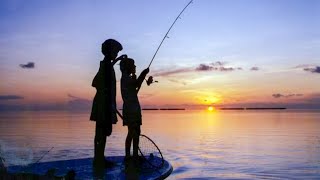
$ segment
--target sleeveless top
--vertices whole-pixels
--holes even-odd
[[[131,77],[129,74],[123,73],[122,72],[121,83],[121,93],[123,101],[123,126],[127,125],[134,124],[142,125],[141,110],[140,104],[138,99],[137,92],[136,87],[137,89],[137,80],[135,77]]]

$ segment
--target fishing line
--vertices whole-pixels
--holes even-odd
[[[23,171],[27,170],[27,171],[31,169],[34,165],[40,162],[42,158],[48,154],[54,147],[50,147],[52,148],[50,149],[43,154],[36,162],[32,163],[29,165],[25,167]]]
[[[38,164],[36,163],[40,162],[41,159],[51,151],[54,147],[50,147],[52,148],[50,149],[43,154],[34,164]]]
[[[166,33],[161,42],[152,58],[150,63],[148,67],[148,69],[151,65],[157,53],[165,39],[169,37],[167,36],[170,31],[176,22],[180,17],[181,15],[187,7],[191,4],[193,0],[191,0],[183,9],[176,18],[172,24],[169,29]]]

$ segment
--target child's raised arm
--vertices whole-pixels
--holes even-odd
[[[136,88],[138,94],[138,90],[139,91],[142,84],[146,76],[149,72],[149,68],[148,68],[144,70],[143,70],[138,78],[136,84]]]
[[[127,55],[125,54],[123,55],[122,55],[114,60],[112,62],[112,66],[118,62],[120,59],[120,61],[127,58]]]

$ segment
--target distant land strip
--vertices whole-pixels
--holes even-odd
[[[240,108],[216,108],[219,110],[284,110],[288,108],[285,107],[280,107],[262,108],[258,107],[248,108],[238,107]],[[187,110],[184,108],[142,108],[142,110]],[[120,109],[118,110],[122,110],[124,109]]]
[[[185,110],[185,108],[159,108],[161,109],[157,108],[144,108],[141,110]]]
[[[279,107],[265,108],[260,108],[256,107],[258,108],[220,108],[220,110],[284,110],[288,108],[283,107]]]
[[[245,108],[220,108],[220,110],[245,110]]]

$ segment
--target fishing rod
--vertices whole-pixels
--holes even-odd
[[[116,109],[116,112],[121,119],[124,119],[121,113]]]
[[[50,147],[52,148],[48,150],[49,151],[44,152],[42,156],[36,161],[35,162],[30,164],[23,169],[23,172],[25,170],[29,170],[36,164],[40,162],[42,158],[48,154],[54,147]]]
[[[169,37],[167,36],[170,31],[176,22],[180,17],[181,15],[187,7],[191,4],[193,0],[191,0],[183,9],[176,18],[172,24],[169,29],[166,33],[161,42],[152,58],[150,63],[148,67],[148,69],[151,65],[157,53],[165,39]]]
[[[50,147],[52,148],[50,149],[43,154],[34,164],[38,164],[36,163],[40,162],[41,159],[51,151],[54,147]]]
[[[148,66],[149,69],[156,55],[165,39],[168,38],[168,34],[178,19],[182,17],[180,17],[181,15],[185,10],[193,1],[194,0],[191,0],[183,9],[176,18],[166,33],[158,47],[151,60]],[[154,82],[158,83],[158,81],[153,81],[153,77],[151,76],[147,79],[145,79],[146,82],[148,86]]]

